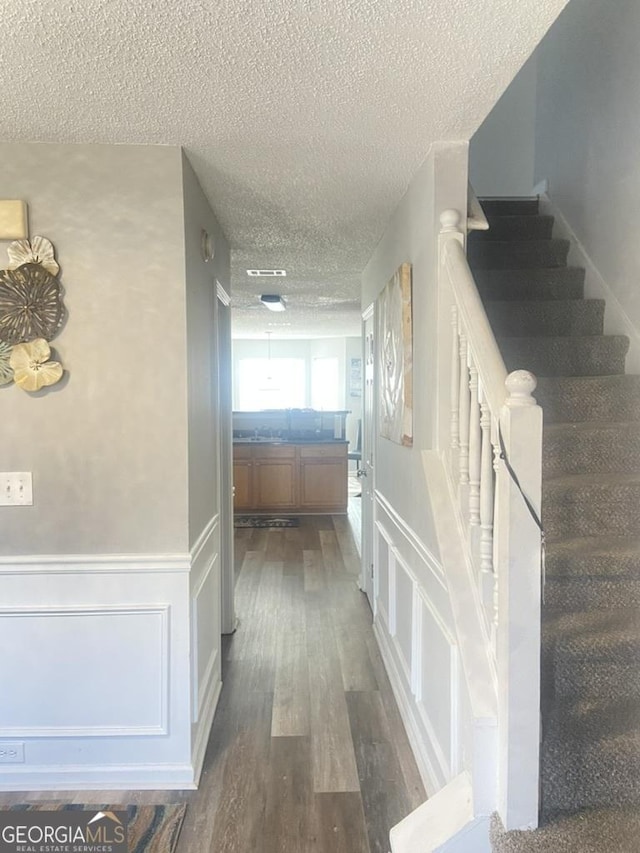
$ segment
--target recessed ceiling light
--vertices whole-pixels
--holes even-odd
[[[284,311],[286,307],[284,300],[280,295],[274,294],[264,294],[260,296],[260,300],[269,310],[279,312]]]
[[[286,270],[280,269],[248,269],[247,272],[248,276],[253,277],[286,277]]]

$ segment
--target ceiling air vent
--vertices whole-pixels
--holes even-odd
[[[247,272],[248,276],[253,277],[286,277],[286,270],[280,269],[248,269]]]

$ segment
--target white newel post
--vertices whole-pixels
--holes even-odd
[[[497,564],[498,604],[497,667],[500,688],[498,719],[499,735],[498,810],[507,829],[537,826],[539,789],[540,638],[541,566],[541,533],[504,462],[500,461],[497,474],[496,523],[497,538],[495,551]],[[507,456],[524,492],[540,518],[541,481],[542,411],[532,396],[537,381],[531,373],[521,370],[510,373],[505,382],[508,394],[499,420]]]

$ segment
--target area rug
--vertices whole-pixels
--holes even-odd
[[[113,804],[71,804],[63,802],[41,801],[43,802],[23,803],[10,806],[0,807],[0,811],[63,811],[128,812],[128,853],[174,853],[187,808],[185,804],[141,805]]]
[[[299,526],[299,518],[260,517],[248,516],[236,516],[234,519],[234,528],[290,528]]]

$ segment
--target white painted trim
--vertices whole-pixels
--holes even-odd
[[[391,643],[395,651],[397,661],[401,667],[404,678],[407,684],[411,685],[411,671],[410,666],[406,659],[403,651],[396,636],[390,634]]]
[[[213,720],[222,688],[222,684],[221,680],[215,681],[212,679],[207,687],[207,693],[205,702],[203,704],[203,712],[200,716],[200,721],[192,751],[192,760],[194,779],[197,786],[201,775]]]
[[[212,668],[218,655],[218,646],[214,649],[207,664],[203,678],[206,689],[202,691],[198,676],[199,663],[198,648],[199,625],[198,614],[198,598],[215,564],[219,559],[219,555],[216,551],[208,560],[191,594],[191,645],[192,649],[191,660],[191,677],[192,723],[197,723],[201,718],[201,713],[205,698],[207,681],[211,676]]]
[[[385,497],[379,490],[375,490],[375,499],[386,513],[393,521],[423,562],[425,563],[441,586],[446,590],[446,583],[443,568],[439,562],[418,535],[397,512]],[[392,545],[394,540],[389,540]]]
[[[432,796],[440,789],[446,780],[439,777],[435,770],[426,750],[423,735],[413,709],[409,703],[407,693],[402,685],[401,677],[384,629],[376,618],[373,624],[373,629],[398,707],[427,795]]]
[[[217,297],[220,302],[227,307],[230,307],[231,303],[231,296],[217,278],[216,281],[216,293]]]
[[[23,791],[105,790],[173,790],[177,789],[192,790],[198,787],[194,781],[193,770],[191,764],[162,764],[80,765],[55,765],[27,766],[5,765],[0,783],[0,791],[18,792]]]
[[[422,701],[422,659],[423,621],[422,616],[423,612],[422,599],[418,585],[414,583],[412,589],[412,636],[411,640],[412,644],[411,667],[411,690],[415,698],[418,703]]]
[[[0,575],[25,574],[72,574],[103,573],[107,574],[126,573],[169,573],[188,574],[191,567],[191,558],[189,554],[93,554],[89,555],[72,554],[68,555],[32,555],[0,556]]]
[[[474,817],[472,782],[468,773],[461,773],[433,796],[391,829],[390,834],[391,853],[443,853],[447,851],[458,853],[491,853],[491,844],[489,838],[490,819],[488,815]]]
[[[389,615],[389,634],[395,639],[397,632],[397,576],[396,572],[397,562],[397,551],[391,544],[387,551],[389,556],[387,569],[388,591]]]
[[[216,513],[207,523],[196,541],[190,551],[190,555],[192,563],[196,562],[205,546],[207,545],[210,538],[218,526],[220,519],[220,514]]]
[[[422,725],[427,733],[431,748],[434,753],[445,781],[451,777],[451,769],[450,764],[437,736],[431,719],[423,703],[416,703],[416,708],[418,712]]]
[[[554,236],[570,240],[568,263],[585,269],[585,297],[604,299],[606,304],[604,334],[622,334],[628,336],[630,343],[626,364],[628,373],[640,373],[640,331],[634,324],[616,295],[594,263],[564,214],[548,194],[544,193],[540,197],[539,206],[542,213],[554,216]]]
[[[161,620],[161,635],[159,652],[160,668],[160,700],[159,713],[160,723],[156,726],[52,726],[0,727],[0,737],[14,738],[53,737],[93,737],[156,736],[168,734],[169,706],[170,696],[168,676],[169,670],[169,643],[170,605],[126,604],[128,605],[86,606],[52,606],[40,605],[28,608],[22,607],[0,607],[0,617],[19,618],[39,617],[45,615],[52,618],[79,615],[85,616],[158,614]]]
[[[458,646],[452,643],[450,647],[450,705],[451,709],[450,732],[450,774],[455,777],[462,769],[460,738],[461,725],[460,714],[460,656]]]
[[[375,310],[375,302],[372,302],[369,306],[362,311],[361,317],[363,322],[373,318]]]

